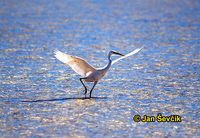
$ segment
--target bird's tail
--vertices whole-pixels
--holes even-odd
[[[144,48],[142,47],[140,48],[138,48],[131,52],[127,54],[126,55],[119,58],[113,61],[112,60],[112,65],[119,61],[120,60],[128,57],[137,53],[142,49]]]

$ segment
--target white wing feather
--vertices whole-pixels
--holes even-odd
[[[96,70],[95,68],[90,65],[84,60],[81,58],[69,55],[62,52],[58,50],[55,50],[54,53],[56,58],[60,61],[68,65],[78,74],[84,77],[88,76],[88,75]]]
[[[139,52],[142,48],[138,48],[133,51],[127,54],[126,55],[119,58],[113,61],[112,62],[112,66],[114,64],[120,60],[126,58]]]

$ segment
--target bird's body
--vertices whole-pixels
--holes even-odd
[[[95,86],[100,79],[105,76],[105,75],[108,71],[112,64],[116,63],[117,62],[122,59],[134,54],[140,51],[142,48],[138,49],[137,49],[126,55],[125,56],[119,53],[114,51],[110,51],[108,55],[108,63],[105,67],[100,69],[96,69],[93,67],[83,59],[79,57],[74,56],[66,54],[58,50],[54,51],[55,57],[62,62],[68,65],[78,74],[82,76],[82,78],[80,78],[80,80],[85,89],[85,97],[87,93],[87,89],[85,85],[82,80],[83,80],[86,82],[94,82],[94,84],[91,90],[90,91],[90,99],[93,90]],[[112,53],[113,54],[121,55],[122,57],[117,59],[112,62],[111,57]]]

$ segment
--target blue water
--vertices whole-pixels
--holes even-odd
[[[196,0],[185,0],[179,1],[169,0],[157,1],[159,0],[111,1],[101,1],[97,0],[85,1],[72,0],[62,1],[41,1],[37,0],[33,1],[21,1],[9,0],[0,2],[0,79],[0,136],[5,137],[119,137],[200,137],[200,108],[199,104],[200,98],[200,21],[200,1]],[[84,94],[84,89],[79,80],[79,76],[69,68],[54,58],[53,53],[53,49],[58,49],[66,53],[82,57],[95,67],[102,67],[107,64],[107,55],[110,50],[115,50],[125,54],[139,47],[145,47],[142,51],[136,55],[123,60],[114,65],[110,70],[107,76],[102,79],[96,86],[92,96],[95,98],[83,100]],[[146,123],[141,122],[137,123],[133,121],[133,116],[137,114],[144,115],[155,116],[159,113],[166,115],[180,115],[182,118],[182,122],[172,123],[160,123],[156,122]],[[86,84],[91,88],[93,84]]]

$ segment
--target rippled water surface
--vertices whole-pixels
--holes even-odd
[[[115,137],[200,137],[200,101],[200,1],[196,0],[163,0],[105,1],[94,0],[88,1],[76,1],[72,0],[62,1],[38,0],[30,1],[4,0],[0,2],[0,79],[0,136],[5,137]],[[145,47],[142,51],[135,55],[117,63],[110,70],[107,76],[102,79],[96,86],[93,93],[94,98],[83,100],[84,94],[84,90],[79,80],[79,76],[68,67],[64,65],[53,57],[53,50],[58,49],[66,53],[78,56],[84,58],[95,67],[101,67],[107,64],[107,55],[110,50],[115,50],[125,54],[139,47]],[[146,123],[141,122],[137,123],[133,121],[133,116],[137,114],[155,116],[159,113],[166,115],[180,115],[182,118],[182,122],[176,123],[160,123],[156,122]],[[91,88],[92,84],[86,84]]]

